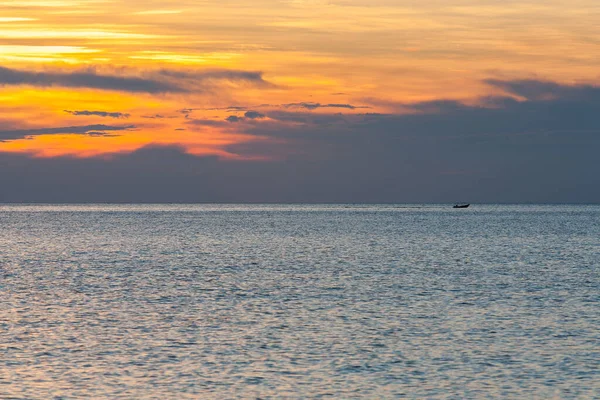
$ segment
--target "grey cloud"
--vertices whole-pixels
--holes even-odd
[[[502,80],[490,79],[483,82],[501,89],[510,94],[522,97],[528,100],[550,100],[554,99],[569,100],[587,98],[593,100],[597,100],[600,87],[592,85],[563,85],[553,82],[548,81],[526,80],[504,81]]]
[[[223,126],[227,124],[227,122],[219,120],[203,119],[188,119],[185,124],[200,126]],[[238,122],[236,121],[229,121],[232,122]]]
[[[243,111],[247,110],[247,107],[239,106],[231,106],[224,108],[218,108],[213,110],[219,110],[236,111]]]
[[[256,111],[247,111],[244,115],[245,118],[252,119],[262,119],[266,118],[266,115]]]
[[[353,136],[346,142],[341,134],[335,147],[310,147],[311,142],[273,142],[241,144],[229,148],[244,154],[264,154],[265,149],[275,156],[285,151],[286,157],[264,162],[219,160],[215,157],[196,157],[185,153],[182,149],[154,147],[116,156],[109,160],[99,158],[83,159],[64,158],[34,159],[22,155],[0,154],[0,187],[0,202],[140,202],[144,203],[251,202],[292,202],[449,203],[465,198],[471,202],[600,202],[600,179],[594,168],[597,164],[594,152],[583,144],[561,151],[547,149],[530,155],[522,151],[510,156],[515,148],[491,150],[492,145],[467,146],[457,143],[448,148],[447,143],[428,145],[421,143],[384,140],[380,144],[374,143],[378,136],[358,143]],[[548,163],[556,154],[570,159],[575,157],[567,170],[564,161]],[[393,145],[386,152],[380,150]]]
[[[518,101],[511,96],[487,98],[474,107],[450,100],[403,105],[402,109],[411,106],[415,113],[401,115],[355,114],[348,115],[312,113],[308,110],[280,110],[267,113],[269,119],[260,123],[239,124],[235,127],[241,132],[271,139],[230,145],[225,149],[243,157],[267,156],[273,161],[265,162],[220,160],[215,157],[194,157],[177,148],[149,148],[127,155],[118,155],[111,161],[99,159],[32,159],[22,155],[0,154],[0,187],[0,201],[91,202],[97,201],[170,202],[453,202],[459,199],[474,202],[555,202],[600,203],[600,177],[597,160],[600,149],[600,88],[566,86],[555,89],[553,99],[544,96]],[[303,121],[292,125],[287,121]]]
[[[131,92],[159,93],[176,92],[185,92],[185,90],[175,84],[152,79],[126,76],[118,76],[99,74],[92,70],[73,72],[34,72],[0,67],[0,85],[30,85],[44,87],[56,86],[78,88],[87,88]]]
[[[216,81],[245,82],[261,86],[275,86],[263,78],[263,73],[259,71],[224,70],[205,70],[195,71],[175,70],[163,69],[158,71],[158,75],[171,78],[201,81],[218,80]]]
[[[114,118],[118,119],[125,118],[129,118],[131,114],[118,112],[95,111],[86,111],[88,110],[77,111],[63,110],[67,113],[77,116],[96,116]]]
[[[592,86],[560,87],[552,92],[564,94],[551,100],[546,96],[527,101],[498,97],[484,99],[481,105],[471,106],[455,101],[436,101],[400,106],[412,108],[416,113],[401,115],[367,114],[344,115],[332,114],[319,115],[323,120],[311,119],[312,113],[269,112],[270,119],[283,122],[245,126],[245,133],[273,137],[277,144],[262,142],[232,146],[229,150],[249,156],[276,154],[310,154],[315,164],[322,164],[321,171],[335,170],[342,180],[355,173],[357,188],[360,182],[372,189],[373,198],[388,201],[441,201],[446,193],[446,202],[463,193],[478,201],[584,201],[600,201],[600,189],[593,189],[599,182],[596,157],[600,149],[600,89]],[[419,194],[400,193],[395,189],[398,185]],[[301,123],[291,127],[286,121]]]
[[[350,104],[345,104],[329,103],[325,104],[314,102],[295,102],[297,103],[275,104],[263,104],[252,106],[232,106],[208,108],[189,108],[178,110],[181,113],[188,114],[194,111],[216,111],[214,110],[237,112],[246,111],[255,112],[251,109],[262,108],[297,108],[309,110],[313,110],[321,108],[339,108],[352,110],[359,109],[367,109],[372,107],[366,106],[358,106]]]
[[[153,115],[145,115],[141,116],[141,118],[150,119],[171,119],[178,118],[178,116],[168,116],[160,114],[157,114]]]
[[[262,119],[266,118],[266,115],[256,111],[246,111],[243,116],[239,116],[233,115],[229,116],[225,119],[227,122],[234,123],[240,122],[246,120],[253,120]]]
[[[459,102],[450,100],[438,100],[436,101],[431,101],[412,104],[407,106],[408,109],[414,112],[415,111],[430,114],[455,113],[471,109],[471,107]]]
[[[226,118],[226,121],[233,123],[235,123],[239,122],[243,120],[243,117],[239,117],[233,115]]]
[[[179,110],[177,111],[184,114],[188,114],[194,111],[224,111],[237,112],[244,111],[248,110],[248,107],[244,106],[229,106],[225,107],[221,107],[199,108],[187,108]]]
[[[272,86],[263,77],[261,72],[252,72],[232,70],[182,71],[165,69],[155,72],[146,72],[142,76],[122,75],[112,75],[99,73],[92,68],[76,71],[42,72],[13,69],[0,66],[0,86],[15,85],[29,85],[41,87],[50,87],[54,86],[78,88],[89,88],[94,89],[155,94],[168,93],[182,93],[207,89],[211,86],[229,82],[245,83],[263,87]]]
[[[19,139],[30,136],[58,134],[88,134],[97,136],[98,132],[104,133],[106,131],[124,131],[135,128],[135,125],[115,126],[99,124],[93,125],[49,128],[27,129],[3,130],[0,131],[0,140],[12,140]]]
[[[90,131],[85,133],[86,135],[96,137],[118,137],[123,135],[121,135],[112,133],[108,133],[100,131]]]
[[[230,107],[222,108],[217,108],[212,110],[217,110],[236,111],[245,111],[249,108],[242,106],[228,106]]]
[[[323,125],[348,121],[352,119],[352,116],[340,114],[320,114],[308,112],[294,112],[277,110],[268,112],[267,116],[271,119],[283,122],[290,122],[310,124],[321,124]]]
[[[298,103],[293,103],[283,104],[282,106],[286,108],[302,108],[310,110],[313,110],[321,108],[341,108],[353,110],[363,108],[371,108],[367,106],[357,106],[350,104],[335,104],[337,103],[324,104],[312,102],[300,102]]]

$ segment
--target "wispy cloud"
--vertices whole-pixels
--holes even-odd
[[[163,69],[154,72],[150,71],[139,76],[129,75],[123,72],[121,75],[100,73],[92,68],[75,71],[34,71],[14,69],[0,66],[0,86],[15,85],[28,85],[42,87],[50,87],[55,86],[75,88],[86,88],[116,91],[157,94],[162,93],[182,93],[206,90],[212,86],[227,83],[238,83],[251,84],[259,86],[268,86],[271,84],[263,79],[262,73],[233,70],[184,71]]]
[[[399,104],[404,108],[411,107],[412,113],[392,114],[320,113],[304,109],[264,111],[267,118],[260,123],[253,123],[241,112],[234,116],[245,123],[232,124],[225,120],[186,120],[187,133],[174,132],[179,126],[173,126],[173,136],[197,133],[202,126],[214,126],[258,139],[219,144],[225,152],[240,156],[234,163],[216,157],[197,157],[187,154],[185,144],[120,153],[109,161],[100,158],[78,159],[63,157],[48,159],[24,159],[29,156],[0,154],[4,165],[38,165],[36,170],[25,169],[26,182],[42,182],[78,178],[82,185],[68,189],[87,195],[98,188],[98,171],[107,171],[104,183],[109,198],[120,201],[201,201],[370,202],[444,202],[467,196],[470,201],[505,202],[558,201],[597,202],[600,197],[597,154],[600,143],[600,123],[597,116],[600,99],[600,89],[588,86],[546,85],[558,96],[553,99],[514,99],[515,93],[523,90],[518,81],[505,81],[505,86],[514,88],[506,96],[493,98],[493,106],[473,102],[471,105],[449,100]],[[90,125],[83,127],[74,127],[3,131],[0,137],[50,133],[83,132],[88,135],[118,135],[105,126]],[[0,179],[8,185],[17,185],[11,174],[18,167],[0,169]],[[142,181],[147,187],[141,196],[139,187],[114,184],[115,180],[121,182]],[[45,196],[46,190],[33,193],[35,199]],[[246,161],[250,159],[269,160],[261,163]],[[211,174],[197,174],[209,167]],[[107,199],[92,196],[91,200]]]
[[[236,123],[241,121],[245,118],[233,115],[228,117],[227,116],[226,121],[233,123]]]
[[[357,106],[350,104],[342,104],[332,103],[324,104],[312,102],[300,102],[298,103],[291,103],[281,105],[287,108],[301,108],[311,110],[322,108],[340,108],[353,110],[356,109],[367,109],[371,107],[365,106]]]
[[[528,100],[550,100],[559,98],[564,100],[568,99],[597,96],[600,91],[600,86],[587,84],[579,85],[562,85],[556,82],[535,80],[509,80],[511,81],[492,79],[483,81],[489,85],[499,88],[509,94],[521,97]]]
[[[208,83],[213,82],[247,83],[259,86],[274,86],[273,84],[265,80],[262,72],[258,71],[226,70],[182,70],[162,69],[156,72],[157,76],[164,77],[168,79],[186,80],[187,81]]]
[[[161,114],[155,114],[153,115],[142,115],[141,118],[148,119],[168,119],[179,118],[176,116],[169,116]]]
[[[256,111],[247,111],[244,115],[245,118],[252,119],[262,119],[266,118],[266,115]]]
[[[285,109],[301,109],[311,111],[318,109],[335,108],[350,110],[365,109],[373,108],[365,105],[358,105],[339,103],[295,102],[296,103],[274,104],[262,104],[251,106],[230,106],[222,107],[200,108],[186,108],[176,111],[188,117],[195,111],[224,111],[233,113],[246,112],[243,117],[237,116],[228,120],[231,122],[238,122],[244,119],[262,119],[274,113],[278,115],[282,113],[286,113]],[[272,110],[269,112],[259,112],[254,110],[257,109]]]
[[[59,86],[63,87],[80,88],[87,88],[131,92],[161,93],[172,92],[185,92],[186,90],[172,83],[151,79],[129,76],[119,76],[100,74],[92,70],[69,72],[37,72],[0,67],[0,85],[29,85],[43,87]]]
[[[204,126],[218,127],[223,126],[227,123],[226,121],[210,119],[190,119],[185,123],[189,125]],[[231,122],[233,121],[228,121]]]
[[[125,118],[129,118],[131,114],[118,112],[95,111],[91,111],[85,110],[77,111],[63,110],[67,113],[77,116],[93,116],[106,117],[120,119]]]
[[[264,119],[268,117],[264,114],[256,111],[246,111],[243,116],[240,116],[232,115],[226,118],[226,121],[234,123],[240,122],[246,120],[255,120]]]
[[[135,125],[126,125],[116,126],[100,124],[96,124],[94,125],[76,126],[45,128],[6,130],[0,130],[0,140],[12,140],[19,139],[31,136],[61,134],[88,134],[94,136],[98,136],[98,135],[108,131],[126,131],[135,128]]]

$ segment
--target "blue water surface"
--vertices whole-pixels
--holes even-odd
[[[107,398],[112,399],[351,398],[492,398],[539,399],[600,398],[600,206],[548,205],[475,205],[460,211],[445,205],[0,205],[0,399]]]

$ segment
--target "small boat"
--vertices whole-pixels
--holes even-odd
[[[467,203],[458,203],[453,206],[453,208],[459,209],[457,208],[467,208],[471,205]]]

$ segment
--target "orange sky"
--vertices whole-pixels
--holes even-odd
[[[456,99],[467,102],[496,93],[481,81],[491,78],[510,79],[535,78],[567,83],[597,81],[600,58],[600,3],[589,0],[560,1],[462,0],[451,1],[349,0],[159,1],[63,0],[4,0],[0,6],[0,130],[5,133],[0,151],[25,153],[35,156],[107,157],[151,145],[175,145],[191,154],[210,155],[234,159],[242,157],[226,149],[232,144],[271,140],[258,134],[249,135],[244,132],[270,122],[269,111],[324,113],[400,112],[398,104],[440,99]],[[291,120],[281,124],[281,129],[300,122]]]

